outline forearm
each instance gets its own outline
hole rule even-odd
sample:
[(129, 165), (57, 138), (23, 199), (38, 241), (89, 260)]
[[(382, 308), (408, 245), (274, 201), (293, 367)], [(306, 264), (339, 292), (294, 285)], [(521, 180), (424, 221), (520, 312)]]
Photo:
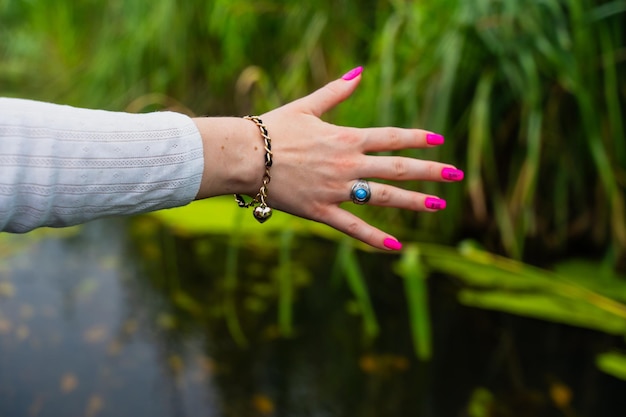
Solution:
[(132, 214), (188, 204), (198, 193), (204, 167), (203, 144), (198, 130), (191, 119), (181, 114), (171, 113), (131, 114), (82, 109), (17, 99), (0, 99), (0, 230), (23, 232), (42, 226), (66, 226), (109, 215)]
[(199, 199), (221, 195), (238, 193), (252, 195), (257, 193), (261, 184), (264, 168), (264, 153), (263, 142), (258, 130), (253, 123), (242, 118), (232, 117), (204, 117), (193, 119), (202, 138), (204, 153), (204, 170), (200, 187), (197, 197)]

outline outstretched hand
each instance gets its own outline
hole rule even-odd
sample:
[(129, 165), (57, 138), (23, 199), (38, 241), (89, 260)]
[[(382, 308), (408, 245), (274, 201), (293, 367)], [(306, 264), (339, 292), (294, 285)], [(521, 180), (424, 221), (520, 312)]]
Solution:
[[(441, 135), (418, 129), (404, 129), (391, 127), (362, 129), (332, 125), (321, 120), (322, 115), (348, 98), (355, 90), (362, 78), (360, 66), (311, 94), (260, 116), (267, 127), (272, 141), (273, 162), (267, 202), (270, 207), (326, 224), (374, 247), (382, 249), (399, 250), (402, 246), (396, 238), (369, 224), (357, 216), (339, 206), (351, 200), (351, 189), (358, 179), (379, 179), (399, 181), (419, 180), (424, 181), (460, 181), (463, 177), (463, 172), (448, 164), (398, 156), (376, 156), (369, 153), (438, 146), (444, 142)], [(240, 175), (238, 181), (231, 177), (229, 181), (233, 186), (226, 189), (222, 186), (220, 191), (245, 193), (254, 195), (258, 192), (263, 172), (263, 148), (258, 129), (250, 121), (242, 121), (248, 124), (245, 131), (246, 142), (239, 142), (234, 132), (223, 141), (213, 141), (211, 149), (224, 156), (224, 146), (219, 147), (219, 143), (228, 143), (231, 157), (218, 163), (225, 169), (233, 169), (233, 163), (247, 165), (246, 173)], [(438, 197), (407, 190), (387, 184), (370, 181), (371, 197), (367, 204), (419, 211), (436, 211), (445, 208), (446, 202)], [(222, 193), (214, 190), (206, 192), (205, 196)], [(207, 179), (212, 178), (204, 169)], [(250, 149), (251, 139), (255, 145)], [(220, 179), (214, 179), (213, 185)]]

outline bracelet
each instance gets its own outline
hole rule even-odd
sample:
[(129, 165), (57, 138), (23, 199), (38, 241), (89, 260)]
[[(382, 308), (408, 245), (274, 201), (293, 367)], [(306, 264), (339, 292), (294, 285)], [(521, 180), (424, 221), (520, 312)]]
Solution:
[(271, 180), (270, 171), (273, 162), (272, 158), (271, 141), (266, 127), (258, 116), (249, 115), (244, 117), (244, 119), (250, 120), (256, 124), (260, 131), (264, 141), (265, 157), (265, 171), (260, 189), (257, 194), (250, 203), (246, 203), (242, 196), (239, 194), (235, 194), (235, 199), (239, 206), (243, 208), (254, 207), (253, 214), (257, 221), (263, 223), (270, 218), (272, 214), (272, 210), (267, 204), (268, 190), (267, 186)]

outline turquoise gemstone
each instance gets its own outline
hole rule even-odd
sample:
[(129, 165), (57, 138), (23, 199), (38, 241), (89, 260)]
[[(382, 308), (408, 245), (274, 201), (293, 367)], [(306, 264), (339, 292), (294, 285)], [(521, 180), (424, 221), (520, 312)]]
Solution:
[(362, 200), (366, 198), (367, 196), (367, 191), (364, 189), (360, 188), (355, 191), (355, 195), (357, 199)]

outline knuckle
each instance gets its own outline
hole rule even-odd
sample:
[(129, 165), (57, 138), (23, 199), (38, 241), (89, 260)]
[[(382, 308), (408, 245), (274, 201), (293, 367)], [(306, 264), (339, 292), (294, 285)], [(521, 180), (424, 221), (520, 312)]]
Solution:
[(401, 148), (401, 136), (399, 130), (395, 128), (388, 128), (387, 132), (386, 132), (388, 147), (390, 149), (397, 149)]
[(376, 196), (379, 203), (384, 205), (388, 204), (391, 200), (392, 195), (391, 191), (388, 188), (384, 187), (377, 192), (377, 196)]
[(342, 157), (335, 160), (336, 168), (337, 172), (342, 176), (348, 175), (355, 170), (357, 165), (356, 161), (352, 158)]
[(358, 236), (358, 235), (360, 231), (360, 225), (357, 221), (352, 221), (346, 225), (346, 233), (351, 236), (354, 237)]
[(342, 129), (339, 136), (339, 140), (344, 144), (351, 147), (360, 143), (362, 135), (355, 129)]
[(410, 200), (410, 209), (414, 211), (420, 211), (424, 210), (424, 203), (423, 198), (416, 194), (415, 193)]
[(402, 179), (406, 178), (407, 175), (409, 170), (408, 169), (408, 165), (404, 159), (403, 159), (398, 158), (394, 160), (393, 165), (393, 170), (394, 174), (397, 179)]
[(427, 171), (428, 177), (432, 179), (436, 179), (441, 178), (441, 167), (437, 164), (431, 162), (428, 165)]

